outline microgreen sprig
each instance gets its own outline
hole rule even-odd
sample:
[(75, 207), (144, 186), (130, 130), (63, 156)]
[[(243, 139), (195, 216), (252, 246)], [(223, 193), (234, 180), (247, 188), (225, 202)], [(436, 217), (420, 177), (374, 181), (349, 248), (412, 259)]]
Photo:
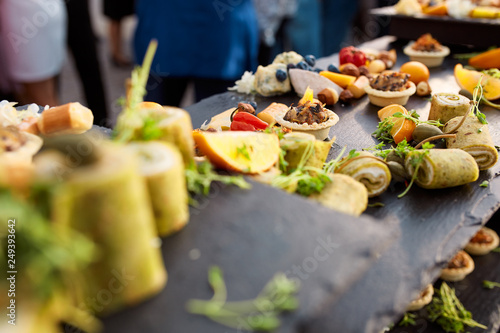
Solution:
[(187, 311), (194, 314), (203, 315), (214, 321), (231, 328), (248, 330), (271, 331), (277, 329), (281, 323), (278, 317), (281, 312), (286, 311), (292, 311), (297, 309), (299, 305), (298, 299), (295, 296), (301, 286), (295, 281), (288, 278), (283, 273), (277, 273), (265, 286), (255, 299), (232, 302), (227, 301), (227, 290), (221, 269), (215, 266), (210, 268), (208, 273), (209, 283), (214, 292), (214, 294), (211, 300), (190, 300), (186, 305)]
[(399, 323), (398, 325), (403, 327), (414, 326), (416, 325), (416, 321), (415, 320), (417, 316), (415, 314), (408, 312), (406, 312), (403, 317), (403, 318)]
[(482, 283), (483, 287), (487, 289), (491, 289), (496, 288), (494, 287), (500, 288), (500, 283), (492, 281), (484, 280)]
[(426, 307), (429, 315), (429, 319), (438, 324), (447, 332), (451, 332), (458, 333), (465, 332), (465, 327), (476, 327), (484, 329), (487, 329), (487, 327), (473, 320), (472, 315), (469, 311), (467, 311), (456, 295), (454, 289), (450, 288), (447, 284), (443, 282), (440, 288), (437, 292), (431, 304)]
[(475, 115), (482, 124), (488, 124), (486, 117), (479, 109), (480, 102), (482, 101), (483, 97), (483, 88), (481, 83), (482, 83), (483, 76), (482, 75), (480, 79), (478, 82), (473, 91), (472, 110), (471, 112)]
[(410, 158), (410, 164), (413, 166), (414, 170), (411, 180), (404, 192), (399, 195), (398, 194), (398, 198), (401, 198), (407, 194), (411, 188), (415, 181), (418, 175), (419, 170), (425, 158), (425, 156), (429, 154), (430, 150), (430, 149), (434, 148), (434, 145), (427, 142), (425, 143), (424, 143), (421, 150), (415, 150), (416, 153)]

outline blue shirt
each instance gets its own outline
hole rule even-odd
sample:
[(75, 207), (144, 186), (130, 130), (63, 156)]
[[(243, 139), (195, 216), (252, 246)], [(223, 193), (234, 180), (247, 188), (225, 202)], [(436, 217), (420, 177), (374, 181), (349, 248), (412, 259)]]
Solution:
[(208, 78), (232, 80), (240, 77), (245, 70), (255, 70), (257, 65), (258, 41), (258, 27), (255, 11), (252, 0), (136, 0), (136, 11), (138, 18), (138, 23), (135, 35), (134, 46), (136, 62), (141, 63), (150, 40), (154, 38), (158, 39), (158, 49), (152, 67), (152, 72), (159, 76)]

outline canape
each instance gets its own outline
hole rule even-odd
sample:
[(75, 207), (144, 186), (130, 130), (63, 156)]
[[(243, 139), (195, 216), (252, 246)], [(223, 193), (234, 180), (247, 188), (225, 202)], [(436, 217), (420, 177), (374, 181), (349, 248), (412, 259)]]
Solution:
[(499, 236), (495, 231), (491, 229), (483, 226), (469, 242), (465, 247), (465, 251), (473, 255), (486, 255), (491, 251), (499, 246), (500, 240)]
[(424, 290), (420, 293), (419, 297), (411, 302), (407, 307), (407, 311), (416, 311), (421, 309), (432, 301), (432, 298), (434, 293), (434, 289), (432, 284), (428, 284)]
[(442, 269), (441, 273), (440, 278), (446, 281), (454, 282), (463, 280), (465, 277), (473, 271), (475, 267), (473, 259), (464, 251), (462, 250), (456, 254), (448, 264), (446, 268)]
[(404, 73), (392, 72), (388, 73), (383, 73), (377, 76), (370, 84), (365, 87), (365, 90), (369, 97), (371, 103), (378, 106), (384, 107), (388, 105), (395, 104), (406, 105), (410, 96), (416, 92), (416, 87), (414, 83), (409, 80), (409, 75)]
[(414, 42), (410, 42), (404, 49), (404, 53), (410, 57), (410, 60), (422, 62), (424, 64), (428, 67), (436, 67), (440, 66), (443, 62), (445, 57), (450, 54), (450, 49), (447, 47), (442, 45), (429, 34), (423, 34), (418, 40)]

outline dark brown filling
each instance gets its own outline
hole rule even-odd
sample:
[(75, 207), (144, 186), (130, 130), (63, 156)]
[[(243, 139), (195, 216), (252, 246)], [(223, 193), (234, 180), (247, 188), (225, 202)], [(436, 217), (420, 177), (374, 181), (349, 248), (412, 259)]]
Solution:
[(385, 91), (402, 91), (407, 89), (407, 85), (410, 75), (405, 73), (393, 72), (389, 74), (381, 74), (374, 79), (370, 84), (373, 89)]
[(463, 252), (459, 252), (448, 264), (447, 268), (452, 269), (454, 269), (463, 268), (467, 266), (467, 259), (464, 254)]
[(481, 230), (477, 231), (479, 232), (469, 241), (473, 243), (483, 244), (487, 244), (493, 242), (493, 238), (488, 233), (481, 229)]
[(328, 121), (328, 115), (326, 111), (320, 103), (309, 101), (305, 103), (296, 107), (292, 107), (288, 110), (283, 119), (287, 121), (302, 124), (306, 123), (310, 125), (314, 123), (322, 123)]
[(442, 46), (436, 39), (432, 38), (432, 34), (424, 34), (414, 43), (412, 47), (415, 51), (434, 52), (438, 52), (442, 50)]

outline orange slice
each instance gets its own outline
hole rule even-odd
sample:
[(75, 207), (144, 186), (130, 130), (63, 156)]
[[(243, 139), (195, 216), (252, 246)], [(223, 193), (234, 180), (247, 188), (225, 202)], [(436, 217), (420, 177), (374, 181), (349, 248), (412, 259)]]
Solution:
[(422, 9), (424, 14), (430, 15), (441, 16), (446, 16), (448, 13), (446, 3), (444, 3), (437, 5), (433, 6), (429, 6)]
[(321, 71), (319, 74), (329, 79), (333, 82), (345, 89), (348, 86), (354, 83), (356, 79), (356, 77), (354, 76), (336, 73), (328, 71)]
[[(500, 79), (498, 79), (480, 72), (478, 71), (465, 69), (461, 64), (457, 64), (454, 69), (454, 75), (457, 82), (460, 87), (468, 91), (472, 94), (480, 79), (483, 90), (484, 97), (488, 100), (495, 100), (500, 98)], [(482, 81), (481, 76), (483, 76)]]
[[(405, 118), (401, 117), (394, 117), (392, 123), (393, 121), (393, 126), (390, 133), (393, 138), (396, 145), (405, 139), (409, 143), (412, 139), (412, 134), (416, 126), (415, 122)], [(378, 116), (381, 121), (393, 115), (398, 112), (401, 112), (402, 114), (409, 115), (409, 112), (402, 106), (398, 104), (391, 104), (378, 111)]]
[(259, 173), (268, 170), (276, 163), (279, 158), (280, 148), (278, 135), (258, 132), (229, 131), (216, 133), (210, 132), (194, 132), (193, 135), (195, 142), (202, 153), (218, 168), (245, 173)]
[(468, 64), (471, 66), (481, 69), (498, 68), (500, 69), (500, 48), (495, 49), (484, 52), (469, 59)]

